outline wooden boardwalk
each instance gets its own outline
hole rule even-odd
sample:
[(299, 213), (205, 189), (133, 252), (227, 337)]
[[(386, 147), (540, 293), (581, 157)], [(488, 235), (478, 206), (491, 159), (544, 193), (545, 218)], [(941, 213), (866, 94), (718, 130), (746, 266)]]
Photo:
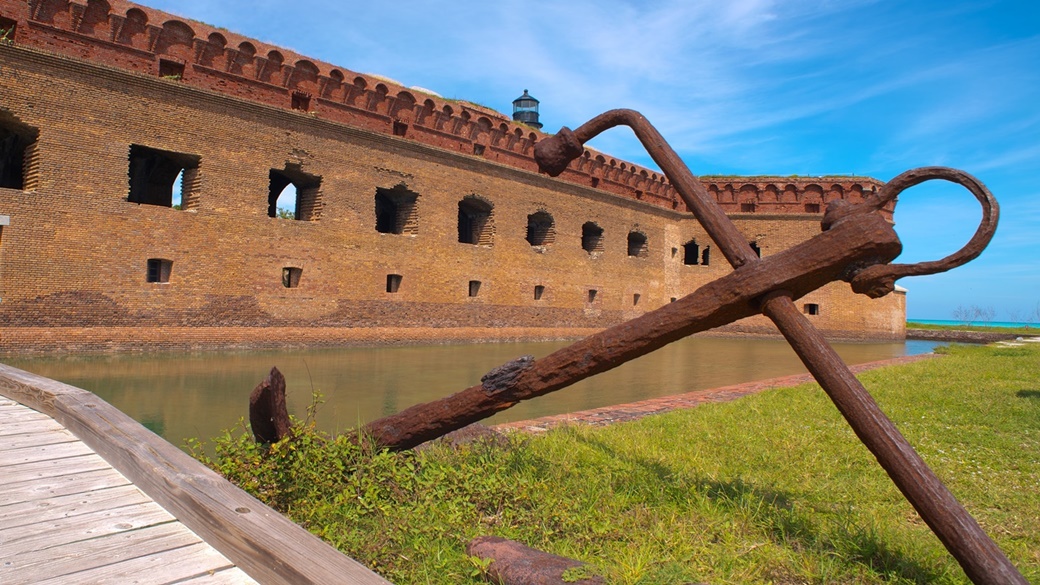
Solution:
[(385, 580), (277, 513), (89, 392), (0, 364), (0, 584), (149, 584), (153, 583), (299, 585), (334, 583), (365, 585), (390, 585)]
[(0, 399), (0, 584), (136, 583), (253, 584), (254, 580), (169, 514), (76, 437), (51, 418), (8, 399)]

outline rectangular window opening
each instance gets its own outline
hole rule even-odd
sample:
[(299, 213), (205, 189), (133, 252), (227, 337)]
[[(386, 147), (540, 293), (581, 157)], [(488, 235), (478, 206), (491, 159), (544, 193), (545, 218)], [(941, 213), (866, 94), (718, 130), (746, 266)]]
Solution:
[(159, 69), (158, 73), (159, 77), (168, 80), (179, 81), (183, 79), (185, 68), (184, 63), (166, 59), (159, 59)]
[(594, 303), (598, 293), (599, 292), (595, 289), (589, 289), (587, 295), (588, 304), (589, 303)]
[(403, 278), (402, 275), (396, 274), (388, 274), (386, 278), (386, 293), (397, 293)]
[(481, 286), (481, 281), (475, 280), (471, 280), (468, 284), (468, 297), (477, 297)]
[(38, 133), (36, 129), (20, 123), (11, 116), (6, 116), (0, 111), (0, 188), (23, 190), (31, 190), (35, 188), (39, 157), (38, 140)]
[(201, 185), (201, 176), (199, 170), (200, 156), (166, 151), (138, 145), (131, 145), (129, 151), (129, 192), (127, 200), (134, 203), (161, 206), (187, 210), (197, 208), (199, 204)]
[(536, 285), (534, 288), (534, 300), (541, 300), (543, 296), (545, 289), (545, 285)]
[(741, 203), (740, 207), (740, 211), (744, 213), (754, 213), (756, 209), (755, 203), (751, 202), (747, 203)]
[(393, 121), (393, 134), (400, 137), (404, 137), (406, 134), (408, 129), (408, 125), (402, 122), (398, 121)]
[(485, 151), (485, 146), (480, 144), (473, 144), (473, 154), (476, 155), (483, 155)]
[(819, 305), (815, 303), (806, 303), (803, 308), (803, 312), (808, 315), (819, 315), (820, 309)]
[(291, 109), (305, 112), (310, 110), (311, 96), (307, 94), (299, 92), (293, 92), (291, 99)]
[(640, 293), (634, 293), (633, 296), (633, 306), (637, 306), (639, 303), (641, 297)]
[(418, 235), (417, 193), (411, 191), (402, 183), (391, 189), (377, 188), (375, 198), (375, 223), (376, 231), (380, 233)]
[(302, 272), (302, 268), (296, 267), (284, 267), (282, 271), (282, 285), (286, 288), (298, 288)]
[(805, 203), (805, 213), (819, 213), (821, 209), (820, 203)]
[(7, 43), (9, 44), (14, 42), (17, 23), (17, 21), (0, 16), (0, 42)]
[(147, 282), (152, 283), (168, 283), (169, 281), (172, 269), (172, 260), (153, 258), (147, 260)]

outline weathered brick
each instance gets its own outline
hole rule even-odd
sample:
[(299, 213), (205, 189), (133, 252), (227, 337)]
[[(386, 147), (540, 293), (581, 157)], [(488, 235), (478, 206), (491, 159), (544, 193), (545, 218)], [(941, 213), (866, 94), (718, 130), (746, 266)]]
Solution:
[[(119, 0), (82, 3), (0, 0), (0, 19), (15, 30), (0, 46), (0, 128), (25, 136), (22, 188), (0, 188), (0, 215), (10, 219), (0, 231), (0, 351), (214, 347), (260, 347), (424, 340), (543, 338), (578, 335), (654, 309), (730, 271), (723, 257), (660, 174), (590, 150), (556, 180), (537, 174), (531, 147), (543, 134), (480, 106), (430, 96), (199, 23)], [(711, 177), (701, 181), (765, 256), (817, 234), (823, 205), (835, 199), (859, 200), (881, 184), (861, 177)], [(797, 302), (819, 307), (812, 320), (832, 337), (903, 338), (906, 298), (900, 293), (875, 301), (853, 295), (845, 284), (835, 283)], [(174, 165), (186, 165), (184, 210), (130, 201), (131, 147), (139, 154), (168, 156)], [(267, 217), (272, 171), (306, 187), (298, 221)], [(494, 206), (476, 245), (459, 243), (459, 203), (470, 196)], [(376, 190), (418, 195), (394, 229), (376, 230)], [(528, 217), (536, 214), (543, 233), (545, 214), (552, 216), (551, 237), (533, 247), (527, 240)], [(582, 226), (589, 221), (603, 229), (602, 252), (582, 250)], [(169, 282), (148, 282), (148, 259), (168, 261)], [(683, 245), (694, 240), (710, 264), (685, 265)], [(734, 324), (732, 331), (776, 332), (761, 317)], [(627, 255), (629, 232), (646, 235), (645, 257)], [(282, 285), (284, 268), (300, 269), (296, 288)], [(401, 276), (397, 292), (386, 292), (388, 274)], [(470, 296), (470, 281), (481, 282), (476, 296)]]

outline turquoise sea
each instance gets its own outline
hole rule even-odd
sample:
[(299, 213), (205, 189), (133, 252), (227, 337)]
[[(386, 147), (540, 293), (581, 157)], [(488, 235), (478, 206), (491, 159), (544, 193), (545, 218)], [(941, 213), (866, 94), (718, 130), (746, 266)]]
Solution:
[(1029, 327), (1036, 328), (1040, 328), (1040, 323), (1034, 322), (989, 321), (982, 321), (970, 322), (952, 320), (906, 319), (909, 327), (915, 324), (938, 325), (967, 325), (987, 327), (1020, 328)]

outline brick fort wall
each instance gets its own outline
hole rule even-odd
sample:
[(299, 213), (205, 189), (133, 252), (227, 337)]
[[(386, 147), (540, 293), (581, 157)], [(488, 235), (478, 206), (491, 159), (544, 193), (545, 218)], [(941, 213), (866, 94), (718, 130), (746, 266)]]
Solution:
[[(531, 147), (543, 134), (490, 110), (430, 96), (127, 2), (0, 1), (0, 68), (0, 156), (0, 351), (310, 345), (465, 339), (546, 338), (586, 334), (661, 306), (732, 270), (660, 174), (589, 150), (557, 180), (537, 174)], [(832, 199), (860, 200), (881, 184), (863, 177), (716, 177), (702, 182), (765, 257), (818, 234), (823, 208)], [(833, 337), (902, 339), (905, 332), (905, 297), (899, 293), (876, 301), (854, 295), (844, 283), (834, 283), (797, 301), (817, 326)], [(273, 201), (286, 183), (296, 188), (295, 209), (279, 218)], [(753, 317), (729, 327), (733, 331), (776, 333), (766, 320)]]

